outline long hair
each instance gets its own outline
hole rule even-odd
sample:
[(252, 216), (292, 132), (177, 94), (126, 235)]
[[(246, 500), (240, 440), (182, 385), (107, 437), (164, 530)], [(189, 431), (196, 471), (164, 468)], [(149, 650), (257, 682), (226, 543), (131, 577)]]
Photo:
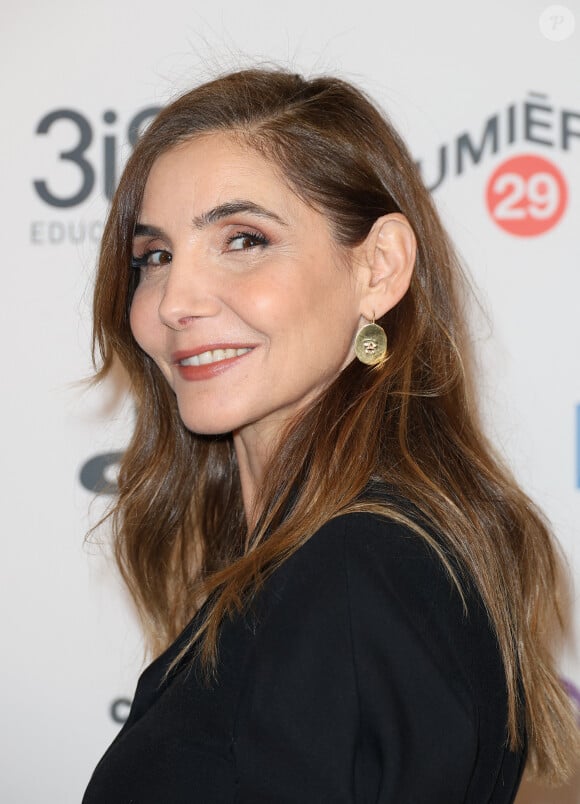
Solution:
[[(163, 650), (187, 624), (203, 600), (208, 601), (202, 626), (193, 638), (206, 669), (215, 666), (220, 622), (245, 607), (264, 579), (330, 518), (353, 510), (371, 510), (409, 524), (419, 536), (431, 541), (459, 586), (462, 572), (473, 580), (483, 600), (498, 641), (506, 676), (509, 744), (520, 746), (524, 722), (531, 765), (539, 776), (552, 781), (564, 780), (574, 761), (577, 731), (569, 701), (556, 675), (547, 639), (554, 621), (561, 621), (558, 599), (558, 557), (543, 518), (495, 456), (479, 426), (470, 391), (463, 307), (464, 275), (410, 154), (393, 127), (362, 92), (337, 78), (320, 77), (310, 80), (280, 70), (246, 70), (216, 79), (185, 94), (163, 110), (139, 140), (121, 178), (104, 231), (94, 301), (94, 353), (103, 378), (118, 358), (129, 374), (136, 402), (136, 425), (119, 473), (119, 493), (111, 512), (117, 561), (138, 608), (153, 653)], [(259, 500), (260, 520), (248, 534), (232, 436), (201, 437), (187, 430), (180, 419), (174, 395), (153, 361), (138, 347), (130, 331), (129, 312), (136, 281), (130, 267), (132, 239), (149, 171), (157, 158), (173, 146), (207, 132), (232, 132), (277, 167), (298, 196), (328, 217), (335, 241), (346, 249), (362, 242), (379, 216), (397, 211), (409, 218), (419, 247), (412, 283), (404, 298), (379, 321), (389, 334), (389, 360), (379, 369), (352, 362), (314, 403), (288, 424), (268, 467)], [(389, 484), (389, 502), (365, 499), (364, 490), (377, 479)], [(441, 535), (442, 548), (428, 536), (432, 528)]]

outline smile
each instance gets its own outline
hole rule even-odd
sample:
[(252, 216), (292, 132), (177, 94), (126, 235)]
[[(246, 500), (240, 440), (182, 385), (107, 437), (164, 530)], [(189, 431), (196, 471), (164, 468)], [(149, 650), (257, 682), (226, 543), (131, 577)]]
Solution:
[(178, 365), (183, 366), (197, 366), (206, 365), (219, 362), (233, 358), (238, 357), (251, 351), (250, 347), (244, 348), (232, 348), (208, 350), (201, 353), (184, 358), (178, 361)]

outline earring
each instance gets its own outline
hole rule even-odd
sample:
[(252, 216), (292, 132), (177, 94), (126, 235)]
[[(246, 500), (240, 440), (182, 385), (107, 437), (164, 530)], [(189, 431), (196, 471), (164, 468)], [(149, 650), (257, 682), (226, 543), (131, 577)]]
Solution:
[(384, 361), (387, 354), (387, 337), (384, 329), (379, 325), (375, 323), (375, 318), (373, 313), (373, 322), (365, 325), (358, 331), (355, 340), (355, 352), (356, 356), (363, 364), (374, 366)]

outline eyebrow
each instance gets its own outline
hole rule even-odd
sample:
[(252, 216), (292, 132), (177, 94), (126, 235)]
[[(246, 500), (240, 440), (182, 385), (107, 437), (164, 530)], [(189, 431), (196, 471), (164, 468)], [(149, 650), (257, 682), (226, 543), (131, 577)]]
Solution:
[[(226, 202), (195, 216), (191, 222), (194, 229), (202, 229), (206, 226), (229, 217), (231, 215), (238, 215), (242, 212), (249, 213), (259, 218), (265, 218), (285, 226), (289, 225), (280, 216), (268, 209), (245, 199)], [(165, 232), (157, 226), (152, 226), (147, 223), (137, 223), (132, 237), (166, 237)]]
[(249, 213), (256, 216), (272, 220), (282, 225), (287, 225), (284, 220), (275, 213), (249, 200), (240, 199), (242, 200), (235, 200), (221, 204), (193, 218), (192, 223), (194, 228), (199, 229), (229, 216), (241, 213)]
[[(200, 229), (232, 215), (243, 213), (249, 213), (259, 217), (274, 221), (284, 226), (288, 225), (279, 215), (251, 201), (242, 199), (223, 203), (194, 217), (192, 221), (193, 228)], [(165, 238), (165, 232), (158, 227), (142, 223), (137, 223), (134, 232), (134, 237), (144, 236)]]
[(163, 230), (157, 227), (146, 224), (136, 223), (133, 237), (145, 236), (162, 238), (166, 236)]

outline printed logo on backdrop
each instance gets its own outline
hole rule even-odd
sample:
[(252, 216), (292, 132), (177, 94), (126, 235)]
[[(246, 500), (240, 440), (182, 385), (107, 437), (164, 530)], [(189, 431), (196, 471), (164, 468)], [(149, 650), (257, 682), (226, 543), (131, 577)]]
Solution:
[(121, 725), (125, 723), (128, 717), (132, 703), (131, 699), (124, 697), (113, 699), (109, 707), (109, 714), (112, 720), (117, 724)]
[[(485, 198), (486, 209), (492, 220), (507, 233), (524, 238), (540, 235), (555, 227), (562, 218), (568, 205), (568, 187), (563, 173), (551, 156), (555, 152), (568, 152), (580, 137), (580, 111), (553, 107), (545, 94), (530, 92), (522, 102), (513, 104), (485, 119), (479, 132), (463, 131), (451, 142), (438, 146), (433, 166), (421, 160), (418, 164), (428, 188), (433, 192), (440, 188), (449, 178), (460, 176), (471, 168), (519, 144), (525, 145), (525, 151), (518, 155), (508, 157), (493, 168), (486, 185)], [(542, 153), (530, 152), (530, 145), (537, 147)]]
[(117, 476), (120, 462), (123, 452), (111, 452), (96, 455), (92, 457), (82, 465), (79, 475), (79, 479), (82, 486), (87, 490), (93, 493), (103, 495), (111, 495), (116, 493), (117, 489)]
[(99, 196), (110, 201), (118, 181), (120, 153), (128, 145), (133, 148), (143, 130), (161, 108), (156, 106), (143, 109), (135, 113), (126, 121), (121, 120), (117, 112), (111, 109), (104, 111), (99, 119), (92, 119), (79, 109), (61, 108), (49, 111), (41, 116), (35, 128), (35, 137), (48, 139), (52, 156), (43, 167), (43, 174), (33, 179), (34, 192), (46, 209), (47, 214), (30, 221), (30, 239), (32, 244), (40, 245), (79, 244), (85, 242), (99, 243), (104, 222), (100, 219), (90, 220), (78, 215), (78, 208), (94, 197)]
[[(434, 193), (448, 178), (460, 176), (471, 168), (519, 143), (541, 147), (542, 154), (528, 152), (505, 160), (491, 172), (486, 191), (487, 209), (493, 221), (510, 234), (527, 237), (545, 233), (560, 221), (567, 207), (568, 191), (564, 175), (547, 152), (567, 152), (580, 137), (580, 111), (552, 106), (546, 94), (531, 92), (525, 99), (487, 117), (479, 130), (464, 130), (451, 142), (437, 147), (433, 164), (420, 160), (418, 164), (428, 187)], [(143, 108), (124, 120), (112, 109), (106, 110), (95, 120), (79, 109), (60, 108), (42, 114), (35, 128), (35, 136), (48, 139), (54, 154), (44, 168), (43, 175), (33, 178), (33, 186), (39, 201), (53, 213), (51, 217), (42, 216), (31, 221), (30, 236), (32, 244), (47, 245), (89, 242), (98, 243), (102, 232), (102, 220), (90, 220), (71, 214), (97, 194), (110, 200), (114, 191), (120, 170), (120, 153), (125, 146), (133, 147), (143, 129), (159, 111), (161, 106)]]
[(526, 154), (507, 159), (498, 166), (489, 179), (486, 191), (487, 208), (491, 217), (502, 229), (511, 234), (526, 237), (540, 235), (554, 227), (560, 220), (566, 208), (568, 193), (566, 182), (561, 172), (553, 162), (536, 155)]

